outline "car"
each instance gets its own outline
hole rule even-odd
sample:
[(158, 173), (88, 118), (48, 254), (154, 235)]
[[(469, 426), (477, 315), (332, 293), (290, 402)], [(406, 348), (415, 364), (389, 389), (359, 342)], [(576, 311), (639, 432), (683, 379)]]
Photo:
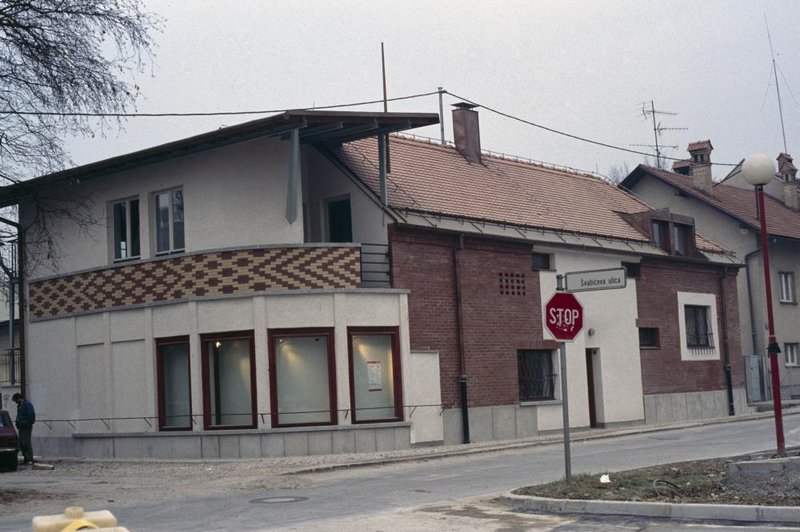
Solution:
[(11, 418), (8, 412), (4, 410), (0, 410), (0, 471), (16, 471), (18, 462), (19, 439)]

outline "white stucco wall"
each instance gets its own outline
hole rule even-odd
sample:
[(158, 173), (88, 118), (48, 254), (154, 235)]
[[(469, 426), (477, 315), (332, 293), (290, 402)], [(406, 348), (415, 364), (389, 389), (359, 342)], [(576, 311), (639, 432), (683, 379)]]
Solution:
[[(151, 418), (152, 426), (138, 417), (157, 417), (155, 343), (156, 338), (186, 335), (190, 338), (190, 359), (192, 411), (199, 423), (195, 428), (202, 427), (202, 382), (199, 334), (251, 330), (255, 333), (255, 363), (258, 412), (270, 412), (267, 331), (274, 328), (335, 327), (334, 338), (338, 409), (345, 410), (350, 408), (347, 333), (347, 326), (374, 326), (399, 327), (403, 397), (414, 397), (410, 387), (414, 381), (410, 359), (407, 320), (407, 293), (400, 291), (297, 292), (198, 301), (35, 322), (31, 324), (28, 367), (30, 397), (37, 407), (37, 417), (42, 420), (86, 420), (90, 418), (118, 418), (111, 421), (74, 421), (75, 427), (65, 422), (53, 422), (48, 430), (43, 422), (39, 437), (63, 435), (74, 433), (139, 432), (156, 432), (157, 423)], [(340, 411), (338, 424), (349, 424), (351, 418)], [(421, 434), (436, 434), (436, 427), (420, 427)], [(258, 417), (259, 427), (268, 427), (271, 419)], [(416, 423), (423, 423), (422, 418), (412, 419)], [(437, 415), (433, 422), (442, 424)]]
[[(627, 288), (575, 293), (584, 310), (583, 328), (574, 341), (567, 343), (567, 366), (570, 425), (576, 427), (589, 426), (589, 403), (586, 358), (586, 349), (593, 348), (598, 350), (594, 356), (596, 412), (598, 423), (609, 424), (613, 423), (639, 421), (644, 418), (638, 331), (636, 326), (637, 306), (635, 279), (627, 279)], [(536, 247), (537, 252), (553, 252), (556, 271), (540, 272), (543, 316), (544, 337), (550, 337), (544, 323), (544, 307), (547, 301), (556, 291), (556, 276), (567, 272), (620, 267), (621, 262), (633, 260), (629, 257), (611, 254), (591, 253)], [(562, 408), (560, 404), (539, 407), (538, 415), (539, 430), (553, 430), (562, 428)], [(561, 396), (559, 376), (557, 396)], [(594, 330), (593, 336), (589, 336), (589, 328)], [(558, 355), (554, 366), (558, 368)]]

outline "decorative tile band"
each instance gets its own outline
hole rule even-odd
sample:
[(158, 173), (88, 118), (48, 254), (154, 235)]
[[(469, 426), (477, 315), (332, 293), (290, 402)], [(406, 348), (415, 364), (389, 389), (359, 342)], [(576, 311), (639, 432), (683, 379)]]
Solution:
[(77, 313), (110, 309), (126, 306), (231, 294), (241, 294), (272, 290), (357, 288), (360, 283), (360, 250), (356, 247), (325, 247), (262, 248), (189, 255), (104, 269), (32, 282), (29, 286), (29, 311), (32, 319), (52, 318)]

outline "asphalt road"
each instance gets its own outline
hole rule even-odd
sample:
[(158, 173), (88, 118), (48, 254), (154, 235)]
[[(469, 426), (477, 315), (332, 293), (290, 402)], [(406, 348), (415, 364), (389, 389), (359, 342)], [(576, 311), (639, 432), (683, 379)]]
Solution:
[[(300, 489), (227, 493), (218, 496), (172, 501), (108, 505), (121, 524), (133, 531), (146, 530), (161, 531), (307, 529), (328, 530), (341, 529), (348, 520), (385, 519), (392, 515), (403, 516), (407, 526), (414, 513), (412, 509), (425, 505), (462, 505), (466, 499), (483, 498), (522, 486), (564, 477), (563, 449), (561, 445), (546, 445), (528, 448), (387, 465), (351, 468), (307, 475), (312, 482)], [(735, 455), (774, 449), (774, 425), (771, 418), (576, 442), (572, 446), (572, 473), (592, 472), (603, 473), (663, 463)], [(800, 415), (784, 417), (787, 447), (800, 446)], [(25, 530), (30, 528), (30, 520), (12, 517), (0, 519), (0, 530)], [(392, 528), (399, 530), (428, 529), (422, 526), (409, 528), (375, 525), (373, 530)]]

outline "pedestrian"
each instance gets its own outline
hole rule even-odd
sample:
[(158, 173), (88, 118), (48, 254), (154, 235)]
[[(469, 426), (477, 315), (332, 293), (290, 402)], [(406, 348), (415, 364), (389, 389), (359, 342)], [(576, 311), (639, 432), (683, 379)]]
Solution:
[(22, 394), (16, 393), (12, 396), (12, 400), (17, 404), (17, 409), (16, 424), (19, 435), (21, 450), (23, 454), (24, 460), (23, 464), (33, 464), (33, 453), (31, 439), (33, 425), (35, 421), (35, 411), (31, 402), (23, 398)]

